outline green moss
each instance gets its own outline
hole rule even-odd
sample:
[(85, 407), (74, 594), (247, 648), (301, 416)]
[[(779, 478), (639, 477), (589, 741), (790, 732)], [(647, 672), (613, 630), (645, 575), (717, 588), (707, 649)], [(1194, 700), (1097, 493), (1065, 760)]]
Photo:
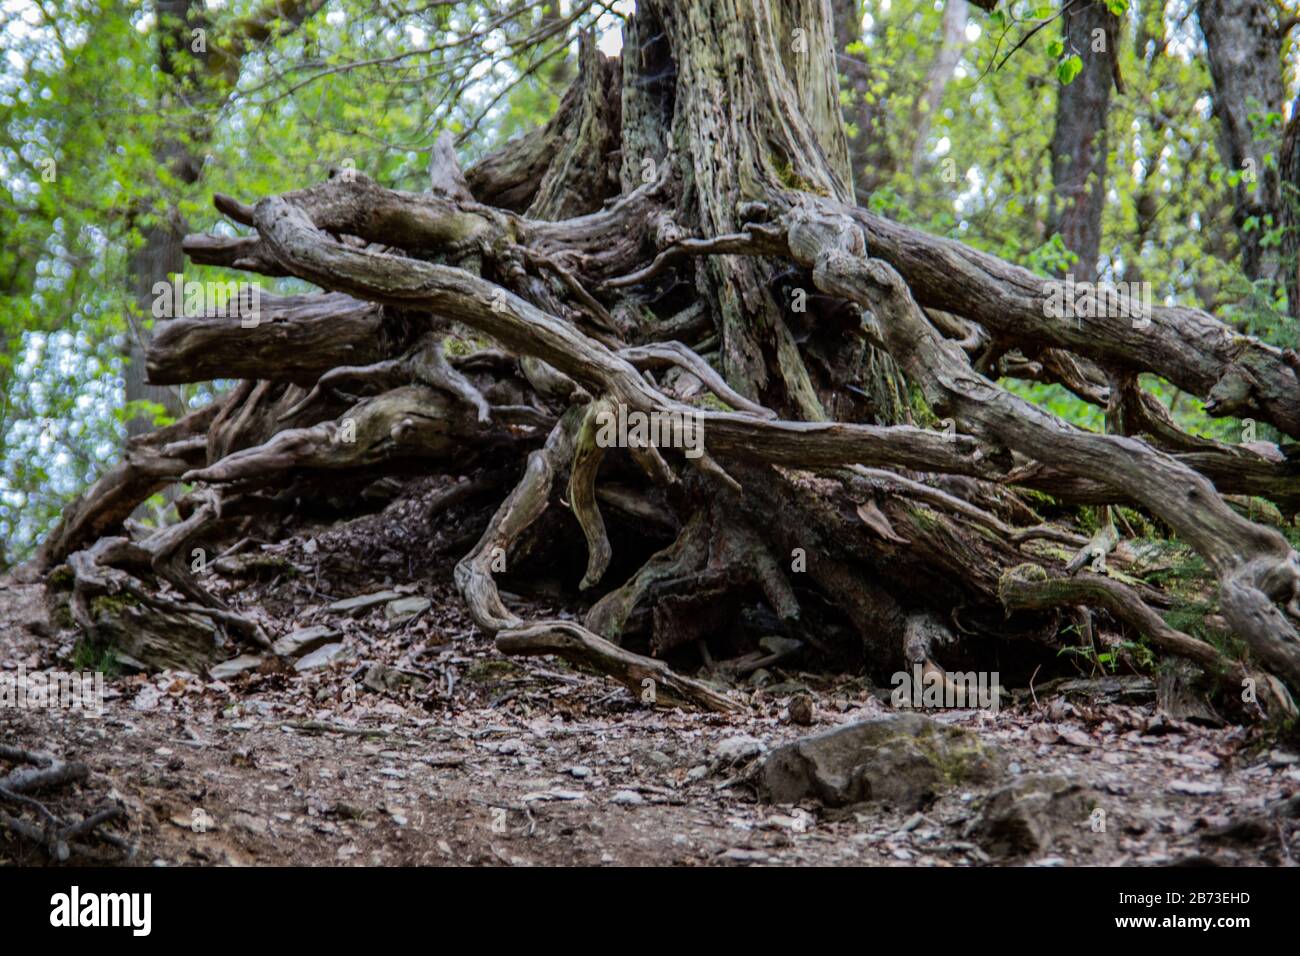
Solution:
[(1208, 643), (1230, 660), (1245, 660), (1248, 652), (1245, 643), (1229, 631), (1211, 625), (1206, 619), (1218, 611), (1217, 601), (1199, 600), (1180, 604), (1163, 613), (1162, 617), (1169, 626)]
[(1125, 522), (1137, 534), (1142, 537), (1155, 537), (1158, 533), (1158, 529), (1140, 512), (1132, 508), (1121, 506), (1115, 506), (1115, 510), (1121, 519), (1121, 524)]
[(1058, 504), (1057, 500), (1048, 493), (1035, 489), (1023, 487), (1016, 487), (1016, 493), (1026, 500), (1050, 507)]
[(695, 402), (695, 406), (723, 412), (733, 412), (734, 409), (716, 396), (709, 392), (705, 392)]
[(93, 599), (90, 604), (90, 609), (94, 618), (105, 616), (116, 619), (121, 617), (131, 611), (139, 608), (138, 602), (132, 598), (124, 595), (102, 595)]
[(933, 531), (939, 527), (939, 520), (937, 515), (929, 509), (922, 507), (909, 508), (909, 514), (915, 526), (920, 530), (924, 532), (928, 532)]
[(782, 184), (791, 189), (818, 195), (826, 195), (826, 190), (798, 175), (791, 164), (782, 159), (776, 162), (775, 171)]
[(981, 742), (973, 738), (967, 743), (957, 743), (963, 735), (951, 734), (945, 730), (929, 727), (916, 738), (917, 746), (950, 786), (956, 786), (976, 777), (980, 768), (987, 764), (989, 756)]
[(933, 428), (940, 428), (940, 420), (931, 407), (920, 388), (914, 384), (909, 387), (908, 403), (915, 417), (917, 423), (920, 427)]
[(46, 578), (47, 587), (54, 590), (69, 590), (74, 586), (75, 576), (71, 568), (67, 564), (62, 564), (50, 571)]
[(1282, 529), (1282, 532), (1287, 539), (1293, 549), (1300, 551), (1300, 526), (1293, 524)]
[(455, 357), (463, 357), (473, 353), (475, 350), (474, 344), (462, 338), (449, 336), (444, 341), (444, 351), (449, 355)]
[(1177, 593), (1196, 593), (1213, 583), (1213, 577), (1203, 557), (1184, 546), (1169, 542), (1158, 542), (1156, 546), (1168, 554), (1166, 567), (1157, 568), (1143, 575), (1144, 579), (1149, 583), (1161, 585)]

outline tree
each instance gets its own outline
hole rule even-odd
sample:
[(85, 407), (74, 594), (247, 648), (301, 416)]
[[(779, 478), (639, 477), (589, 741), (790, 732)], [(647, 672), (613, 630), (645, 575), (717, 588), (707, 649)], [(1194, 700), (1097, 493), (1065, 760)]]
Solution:
[(1218, 123), (1222, 158), (1233, 172), (1235, 213), (1233, 218), (1238, 231), (1242, 269), (1251, 281), (1269, 280), (1281, 288), (1284, 284), (1276, 242), (1268, 239), (1281, 222), (1278, 159), (1284, 98), (1281, 65), (1282, 34), (1277, 23), (1277, 5), (1267, 0), (1205, 0), (1196, 7), (1214, 83), (1214, 112)]
[[(270, 644), (257, 619), (228, 605), (192, 571), (192, 548), (209, 554), (256, 525), (295, 520), (295, 500), (353, 502), (380, 477), (406, 467), (473, 475), (480, 488), (513, 481), (475, 546), (458, 563), (455, 580), (476, 621), (506, 654), (553, 654), (602, 669), (657, 702), (734, 709), (741, 701), (670, 666), (745, 607), (761, 604), (771, 625), (831, 657), (856, 651), (877, 676), (913, 663), (993, 662), (1005, 641), (1047, 634), (1055, 654), (1057, 610), (1094, 605), (1162, 652), (1193, 659), (1237, 701), (1244, 680), (1276, 714), (1300, 686), (1300, 561), (1285, 535), (1244, 515), (1226, 495), (1260, 495), (1295, 513), (1294, 458), (1253, 443), (1231, 444), (1185, 434), (1140, 385), (1137, 373), (1152, 372), (1205, 402), (1207, 409), (1300, 435), (1300, 360), (1193, 308), (1108, 299), (1059, 315), (1063, 284), (962, 244), (891, 221), (857, 205), (836, 69), (837, 39), (826, 0), (641, 0), (615, 64), (584, 41), (574, 82), (551, 122), (462, 172), (447, 139), (430, 151), (429, 190), (392, 190), (359, 170), (336, 169), (325, 182), (248, 201), (217, 194), (214, 206), (245, 233), (190, 235), (183, 246), (193, 262), (312, 282), (323, 292), (263, 299), (255, 320), (215, 310), (166, 323), (151, 345), (146, 366), (156, 384), (242, 379), (223, 399), (129, 445), (126, 458), (72, 506), (42, 546), (39, 563), (68, 588), (70, 614), (87, 633), (121, 634), (108, 594), (134, 602), (134, 646), (196, 668), (210, 659), (212, 626), (262, 649)], [(1162, 593), (1103, 570), (1117, 542), (1074, 526), (1078, 504), (1128, 505), (1170, 530), (1214, 575), (1219, 612), (1252, 655), (1239, 661), (1161, 618)], [(1122, 377), (1124, 388), (1107, 399), (1121, 433), (1104, 435), (1069, 424), (989, 378), (993, 352), (1053, 348)], [(558, 561), (577, 530), (586, 546), (581, 588), (596, 599), (582, 620), (527, 620), (507, 605), (496, 580), (531, 561)], [(174, 526), (122, 535), (122, 519), (145, 494), (176, 481), (194, 485)], [(611, 582), (615, 541), (636, 554), (638, 566)], [(1018, 659), (1033, 663), (1033, 641), (1021, 641)], [(447, 348), (459, 329), (470, 349)]]
[(1117, 74), (1117, 20), (1102, 1), (1067, 6), (1062, 15), (1062, 50), (1066, 55), (1051, 147), (1054, 194), (1048, 233), (1060, 234), (1067, 249), (1078, 258), (1069, 270), (1080, 282), (1093, 282), (1097, 275), (1105, 200), (1107, 157), (1107, 127), (1111, 86)]
[[(268, 41), (281, 27), (292, 29), (321, 8), (324, 0), (286, 3), (276, 0), (266, 8), (236, 21), (231, 36), (217, 36), (202, 4), (191, 0), (159, 0), (155, 13), (159, 86), (158, 109), (174, 110), (183, 103), (190, 130), (168, 129), (155, 145), (155, 157), (164, 182), (176, 182), (182, 189), (196, 185), (202, 175), (202, 159), (194, 151), (212, 138), (208, 124), (212, 114), (230, 94), (239, 74), (239, 63), (251, 43)], [(126, 402), (159, 404), (173, 418), (183, 411), (182, 399), (172, 389), (150, 385), (145, 376), (145, 355), (151, 336), (151, 318), (156, 286), (183, 270), (184, 255), (180, 244), (187, 229), (175, 202), (159, 202), (160, 196), (146, 196), (127, 212), (128, 233), (139, 232), (138, 242), (128, 255), (129, 299), (136, 306), (130, 327), (125, 375)], [(138, 436), (150, 429), (153, 415), (136, 414), (127, 421), (127, 437)]]

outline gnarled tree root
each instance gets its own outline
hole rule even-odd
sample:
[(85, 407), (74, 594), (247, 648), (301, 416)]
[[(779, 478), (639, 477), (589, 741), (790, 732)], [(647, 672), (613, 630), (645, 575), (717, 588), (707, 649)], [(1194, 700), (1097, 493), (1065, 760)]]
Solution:
[(83, 840), (99, 840), (130, 856), (134, 850), (123, 838), (100, 827), (126, 817), (120, 805), (107, 804), (77, 820), (67, 821), (56, 814), (35, 793), (85, 781), (90, 772), (84, 763), (60, 760), (52, 755), (0, 743), (0, 760), (17, 766), (0, 779), (0, 803), (23, 815), (19, 817), (0, 809), (0, 828), (46, 850), (52, 862), (64, 863), (73, 857), (90, 860), (120, 859), (119, 855), (105, 858), (100, 849)]

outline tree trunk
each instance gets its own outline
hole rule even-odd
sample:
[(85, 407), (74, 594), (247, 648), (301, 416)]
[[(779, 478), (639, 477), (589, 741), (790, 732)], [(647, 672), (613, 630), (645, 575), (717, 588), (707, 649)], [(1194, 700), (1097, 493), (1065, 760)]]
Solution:
[[(249, 44), (266, 40), (277, 26), (296, 27), (323, 5), (324, 0), (271, 0), (263, 9), (255, 9), (238, 22), (234, 36), (210, 37), (211, 23), (200, 0), (158, 0), (156, 32), (158, 46), (159, 106), (165, 110), (188, 96), (192, 108), (205, 98), (215, 109), (238, 79), (241, 59)], [(138, 229), (141, 244), (128, 253), (128, 294), (138, 313), (128, 324), (125, 387), (126, 402), (145, 401), (160, 404), (175, 419), (183, 413), (182, 399), (176, 389), (159, 387), (148, 379), (146, 365), (147, 352), (154, 335), (152, 310), (154, 285), (183, 270), (184, 254), (182, 243), (187, 227), (174, 204), (161, 213), (136, 207), (127, 214), (128, 230)], [(155, 149), (156, 164), (185, 187), (199, 182), (203, 163), (186, 143), (175, 137), (164, 136)], [(127, 441), (152, 429), (152, 417), (137, 414), (127, 424)], [(204, 142), (209, 131), (192, 129), (194, 142)], [(200, 111), (191, 108), (188, 117), (200, 116)]]
[[(162, 405), (170, 416), (177, 419), (183, 410), (180, 398), (175, 389), (156, 386), (148, 382), (145, 366), (147, 350), (152, 337), (154, 285), (183, 270), (184, 256), (181, 243), (187, 229), (173, 206), (159, 218), (152, 216), (138, 228), (141, 244), (129, 252), (128, 259), (129, 300), (137, 312), (128, 324), (125, 378), (125, 398), (128, 403), (144, 401)], [(161, 105), (169, 105), (180, 91), (175, 88), (177, 61), (188, 53), (191, 41), (190, 20), (203, 5), (192, 0), (158, 0), (156, 28)], [(159, 143), (155, 155), (156, 164), (182, 183), (192, 184), (198, 180), (200, 163), (183, 144), (172, 138)], [(127, 423), (127, 439), (142, 435), (153, 427), (152, 415), (135, 415)], [(128, 215), (128, 223), (133, 226), (139, 217), (139, 210)]]
[(1300, 320), (1300, 100), (1292, 104), (1292, 115), (1286, 127), (1281, 146), (1278, 208), (1282, 233), (1280, 266), (1287, 295), (1288, 312), (1292, 320), (1289, 345), (1294, 348), (1300, 347), (1300, 336), (1297, 331)]
[(967, 0), (946, 0), (942, 23), (940, 45), (928, 70), (922, 94), (918, 99), (913, 114), (912, 130), (911, 167), (914, 177), (920, 174), (924, 150), (934, 114), (938, 109), (967, 43), (966, 34), (969, 12)]
[(883, 119), (878, 101), (871, 88), (871, 69), (861, 53), (851, 51), (850, 46), (862, 40), (863, 10), (859, 0), (831, 0), (835, 35), (837, 67), (844, 99), (843, 116), (852, 129), (847, 132), (850, 146), (850, 161), (856, 198), (861, 203), (866, 203), (874, 189), (889, 176), (893, 161), (884, 139)]
[(1063, 17), (1063, 37), (1066, 53), (1080, 55), (1084, 68), (1069, 84), (1060, 85), (1055, 128), (1051, 148), (1054, 189), (1047, 231), (1060, 234), (1066, 247), (1079, 258), (1068, 270), (1080, 282), (1096, 281), (1102, 234), (1102, 216), (1105, 203), (1107, 152), (1107, 121), (1116, 60), (1117, 21), (1102, 2), (1090, 2), (1068, 10)]
[(1214, 85), (1214, 114), (1218, 121), (1221, 159), (1231, 172), (1241, 175), (1234, 189), (1234, 221), (1238, 231), (1242, 269), (1252, 281), (1269, 280), (1285, 286), (1278, 255), (1263, 243), (1266, 236), (1281, 220), (1277, 159), (1281, 137), (1279, 127), (1261, 120), (1269, 114), (1282, 112), (1284, 99), (1276, 5), (1266, 0), (1204, 0), (1197, 8)]

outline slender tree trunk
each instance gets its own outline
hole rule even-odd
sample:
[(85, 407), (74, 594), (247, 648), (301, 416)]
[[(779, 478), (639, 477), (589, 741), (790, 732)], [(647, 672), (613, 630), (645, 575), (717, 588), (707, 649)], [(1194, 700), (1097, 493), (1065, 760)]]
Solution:
[(1232, 171), (1242, 175), (1234, 190), (1234, 221), (1238, 231), (1242, 269), (1251, 280), (1270, 280), (1285, 284), (1278, 255), (1263, 244), (1266, 234), (1280, 222), (1278, 170), (1268, 157), (1277, 157), (1282, 131), (1276, 126), (1261, 121), (1263, 116), (1283, 110), (1284, 94), (1275, 5), (1271, 0), (1204, 0), (1197, 8), (1214, 86), (1214, 113), (1218, 121), (1221, 161)]
[(1287, 125), (1281, 147), (1279, 193), (1279, 212), (1282, 235), (1280, 267), (1287, 294), (1288, 312), (1293, 322), (1289, 345), (1293, 348), (1300, 348), (1300, 339), (1297, 335), (1295, 322), (1300, 322), (1300, 97), (1292, 104), (1292, 115)]
[(1100, 253), (1105, 192), (1107, 148), (1107, 124), (1117, 44), (1116, 19), (1100, 1), (1069, 10), (1063, 18), (1063, 38), (1067, 54), (1076, 53), (1083, 61), (1082, 71), (1068, 84), (1060, 85), (1055, 130), (1051, 147), (1054, 190), (1049, 221), (1049, 233), (1060, 233), (1067, 249), (1079, 256), (1070, 270), (1078, 281), (1095, 281)]
[[(124, 372), (126, 402), (144, 401), (162, 405), (170, 416), (177, 417), (182, 407), (178, 393), (174, 388), (148, 384), (144, 359), (154, 335), (150, 325), (154, 283), (167, 279), (170, 274), (182, 271), (185, 262), (181, 245), (184, 231), (174, 227), (170, 221), (146, 227), (142, 231), (142, 245), (130, 254), (128, 267), (132, 301), (139, 313), (129, 324), (127, 360)], [(152, 415), (139, 414), (132, 417), (127, 424), (127, 439), (138, 436), (154, 428)]]
[(966, 29), (969, 17), (968, 0), (947, 0), (942, 21), (940, 45), (927, 73), (924, 89), (913, 112), (911, 160), (912, 175), (919, 175), (924, 156), (925, 146), (935, 113), (941, 105), (944, 93), (966, 46)]
[(862, 40), (863, 11), (859, 0), (831, 0), (835, 37), (837, 70), (841, 80), (844, 102), (843, 115), (850, 128), (847, 133), (850, 147), (850, 160), (856, 199), (864, 204), (878, 184), (888, 177), (892, 162), (884, 140), (880, 109), (871, 92), (871, 70), (861, 52), (850, 51), (850, 46)]
[[(323, 5), (324, 0), (270, 0), (241, 19), (231, 35), (220, 38), (210, 35), (211, 23), (202, 0), (156, 0), (159, 81), (158, 102), (166, 110), (180, 98), (182, 79), (191, 84), (187, 93), (192, 103), (204, 98), (218, 104), (238, 79), (241, 60), (250, 43), (265, 42), (277, 28), (298, 26)], [(127, 291), (139, 314), (129, 323), (125, 391), (126, 402), (145, 401), (159, 403), (175, 418), (184, 411), (178, 393), (173, 389), (155, 387), (146, 381), (145, 357), (154, 334), (150, 326), (154, 285), (184, 268), (184, 255), (181, 244), (187, 229), (174, 206), (159, 220), (151, 220), (138, 227), (141, 245), (129, 253)], [(154, 153), (158, 167), (167, 169), (171, 177), (185, 185), (197, 184), (202, 172), (202, 161), (181, 139), (164, 134)], [(128, 439), (151, 429), (153, 420), (146, 416), (136, 416), (127, 424)], [(206, 140), (207, 129), (194, 129), (191, 142)], [(195, 29), (204, 31), (200, 42), (196, 42)], [(139, 214), (137, 210), (128, 217), (131, 226)]]
[[(153, 336), (152, 327), (153, 285), (184, 269), (184, 255), (181, 246), (187, 228), (174, 208), (160, 220), (155, 218), (138, 228), (142, 244), (130, 252), (128, 259), (128, 292), (137, 312), (129, 322), (125, 392), (126, 402), (146, 401), (162, 405), (171, 417), (180, 417), (182, 408), (178, 393), (172, 388), (151, 385), (146, 380), (145, 356)], [(175, 87), (178, 59), (188, 53), (191, 44), (190, 21), (192, 14), (204, 8), (200, 0), (159, 0), (157, 7), (158, 22), (156, 27), (160, 84), (159, 100), (163, 105), (171, 103), (178, 91)], [(155, 156), (157, 164), (182, 182), (192, 184), (198, 180), (200, 165), (181, 142), (169, 138), (158, 144)], [(153, 427), (152, 416), (136, 415), (127, 422), (127, 439), (146, 433)]]

